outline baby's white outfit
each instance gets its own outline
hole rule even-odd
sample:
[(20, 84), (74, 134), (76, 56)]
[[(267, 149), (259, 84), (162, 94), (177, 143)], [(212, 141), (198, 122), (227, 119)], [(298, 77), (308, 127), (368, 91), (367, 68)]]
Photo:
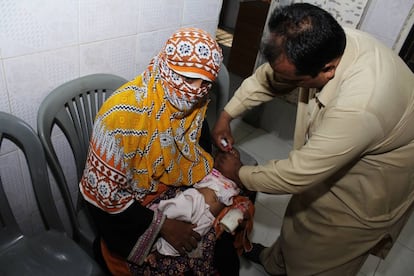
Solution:
[[(197, 188), (209, 188), (215, 191), (219, 201), (227, 206), (231, 205), (233, 202), (232, 198), (241, 191), (233, 181), (223, 176), (220, 172), (215, 169), (199, 182), (192, 186), (195, 188), (189, 188), (180, 193), (174, 198), (161, 201), (158, 206), (158, 210), (163, 212), (166, 217), (172, 219), (176, 219), (197, 224), (197, 226), (193, 229), (202, 236), (207, 233), (214, 222), (215, 218), (210, 211), (210, 206), (206, 203), (203, 195), (197, 191)], [(155, 244), (157, 251), (164, 255), (179, 256), (179, 252), (164, 239), (160, 237)], [(201, 251), (197, 248), (190, 253), (189, 255), (193, 257), (200, 257)]]

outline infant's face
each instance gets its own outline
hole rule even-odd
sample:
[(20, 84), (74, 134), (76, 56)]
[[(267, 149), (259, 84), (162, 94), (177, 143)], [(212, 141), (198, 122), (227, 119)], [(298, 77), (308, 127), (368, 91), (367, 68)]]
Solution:
[(216, 217), (225, 206), (224, 204), (219, 201), (214, 190), (204, 187), (206, 188), (199, 188), (197, 189), (204, 197), (206, 203), (210, 206), (210, 210), (214, 217), (215, 216)]

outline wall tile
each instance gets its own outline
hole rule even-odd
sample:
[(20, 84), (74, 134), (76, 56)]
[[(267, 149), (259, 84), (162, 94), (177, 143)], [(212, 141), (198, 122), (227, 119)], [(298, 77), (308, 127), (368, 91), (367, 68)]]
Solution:
[[(260, 126), (267, 131), (277, 136), (282, 139), (293, 143), (293, 137), (295, 125), (296, 117), (296, 105), (276, 97), (271, 101), (264, 104), (263, 112), (260, 116)], [(275, 114), (275, 110), (277, 110), (277, 114)]]
[(349, 26), (355, 28), (359, 23), (368, 0), (344, 0), (340, 1), (332, 0), (296, 0), (295, 2), (304, 2), (319, 6), (332, 14), (340, 24)]
[(258, 129), (253, 133), (248, 136), (237, 142), (237, 146), (238, 145), (248, 153), (252, 155), (258, 162), (260, 164), (266, 163), (268, 161), (274, 159), (283, 159), (287, 157), (292, 147), (287, 141), (283, 140), (276, 136), (267, 132), (262, 129)]
[(413, 263), (414, 257), (414, 252), (399, 244), (400, 243), (395, 243), (385, 260), (381, 261), (379, 266), (375, 273), (376, 276), (384, 276), (405, 275), (414, 275), (414, 267)]
[(281, 218), (283, 218), (284, 215), (291, 196), (290, 194), (284, 195), (276, 195), (263, 193), (259, 192), (257, 195), (256, 201), (261, 203), (262, 204), (271, 212), (275, 215)]
[(125, 37), (82, 45), (80, 47), (80, 71), (82, 76), (85, 75), (97, 73), (110, 73), (121, 76), (127, 79), (131, 79), (134, 75), (135, 65), (136, 37), (134, 36), (128, 36), (130, 37)]
[[(69, 186), (70, 191), (74, 192), (74, 191), (78, 192), (78, 188), (76, 166), (75, 160), (71, 149), (69, 143), (64, 135), (60, 134), (61, 135), (53, 135), (52, 143), (56, 151), (56, 154), (61, 164), (64, 164), (63, 168), (64, 175), (66, 176), (66, 180)], [(59, 127), (54, 127), (53, 134), (55, 131)]]
[(13, 152), (6, 154), (0, 156), (0, 173), (4, 188), (17, 222), (24, 234), (32, 235), (36, 233), (41, 229), (44, 229), (43, 223), (36, 203), (29, 172), (27, 168), (26, 160), (23, 154), (20, 150), (14, 150)]
[[(246, 123), (241, 119), (239, 118), (235, 118), (235, 119), (231, 121), (230, 125), (232, 132), (232, 134), (235, 140), (235, 144), (237, 145), (256, 130), (254, 127)], [(212, 127), (214, 126), (209, 126)]]
[(88, 1), (80, 1), (80, 17), (79, 15), (80, 27), (80, 43), (86, 43), (101, 40), (133, 35), (137, 33), (137, 28), (136, 23), (138, 19), (140, 9), (136, 0), (90, 0)]
[(28, 173), (22, 171), (21, 164), (19, 160), (18, 150), (13, 151), (13, 152), (0, 156), (0, 173), (6, 194), (8, 198), (14, 214), (17, 220), (23, 220), (23, 218), (30, 215), (29, 210), (30, 205), (27, 196), (27, 188), (24, 181), (23, 173)]
[(4, 72), (3, 68), (0, 63), (0, 111), (9, 112), (10, 112), (9, 98), (4, 77)]
[[(176, 0), (172, 1), (168, 0), (154, 0), (150, 1), (142, 0), (139, 3), (139, 12), (137, 28), (138, 28), (138, 33), (150, 32), (156, 30), (169, 29), (171, 28), (176, 29), (182, 24), (182, 20), (183, 8), (184, 0)], [(217, 14), (214, 16), (217, 17)]]
[(0, 44), (1, 56), (4, 58), (17, 56), (74, 45), (78, 43), (78, 1), (68, 0), (53, 1), (47, 0), (39, 0), (35, 1), (27, 0), (2, 0), (0, 3)]
[(372, 34), (387, 45), (387, 46), (392, 47), (394, 42), (396, 39), (413, 4), (414, 0), (395, 0), (393, 1), (381, 0), (371, 1), (370, 2), (369, 8), (364, 19), (361, 24), (360, 29)]
[(381, 259), (375, 256), (371, 255), (369, 255), (363, 266), (362, 266), (360, 271), (360, 275), (373, 276), (375, 275), (375, 272), (381, 260)]
[[(42, 219), (40, 215), (40, 211), (38, 207), (35, 195), (31, 178), (26, 161), (24, 154), (19, 149), (19, 158), (20, 166), (22, 169), (22, 182), (16, 182), (21, 185), (19, 189), (21, 200), (19, 201), (25, 200), (26, 208), (23, 216), (17, 216), (18, 221), (22, 228), (23, 233), (32, 234), (38, 233), (39, 229), (43, 229), (43, 224)], [(27, 211), (31, 220), (31, 225), (26, 225), (22, 223), (28, 218)], [(25, 199), (22, 194), (23, 188), (24, 185)], [(12, 183), (12, 185), (16, 185), (16, 183)], [(21, 204), (21, 202), (18, 203)]]
[(414, 213), (412, 213), (402, 231), (401, 232), (399, 237), (398, 238), (398, 242), (399, 242), (407, 247), (413, 251), (414, 251)]
[(220, 12), (221, 8), (221, 1), (216, 1), (194, 0), (185, 0), (184, 4), (183, 17), (183, 25), (188, 25), (193, 24), (199, 22), (207, 21), (211, 21), (211, 19), (215, 19)]
[(261, 243), (266, 246), (270, 246), (274, 241), (276, 241), (280, 233), (281, 228), (282, 224), (282, 219), (271, 212), (263, 205), (260, 203), (256, 203), (255, 206), (256, 209), (255, 212), (253, 230), (251, 236), (251, 240), (257, 243)]
[(53, 51), (39, 53), (31, 55), (4, 60), (4, 67), (11, 105), (11, 109), (12, 113), (23, 119), (36, 129), (36, 117), (38, 108), (42, 100), (51, 90), (67, 81), (75, 78), (79, 76), (79, 56), (77, 47), (71, 47)]
[(136, 75), (141, 74), (147, 67), (152, 58), (157, 55), (165, 44), (166, 40), (179, 28), (171, 28), (152, 32), (141, 33), (137, 35), (137, 39), (136, 62), (136, 66), (135, 71)]
[(194, 27), (202, 29), (208, 32), (211, 36), (215, 38), (218, 25), (218, 21), (206, 21), (202, 22), (196, 22), (192, 24), (186, 25), (183, 27)]
[(260, 265), (247, 260), (243, 257), (241, 257), (240, 260), (240, 275), (238, 276), (261, 276), (268, 275), (265, 271), (263, 267), (263, 266)]

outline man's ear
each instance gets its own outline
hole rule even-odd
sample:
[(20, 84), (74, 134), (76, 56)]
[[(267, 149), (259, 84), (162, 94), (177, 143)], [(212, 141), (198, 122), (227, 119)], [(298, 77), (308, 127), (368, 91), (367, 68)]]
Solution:
[(335, 69), (335, 66), (325, 66), (322, 70), (322, 72), (326, 73), (327, 72), (331, 71)]
[(326, 64), (325, 65), (323, 69), (321, 70), (322, 74), (324, 74), (326, 78), (330, 80), (331, 79), (335, 76), (335, 72), (337, 67), (339, 63), (339, 59), (336, 59)]

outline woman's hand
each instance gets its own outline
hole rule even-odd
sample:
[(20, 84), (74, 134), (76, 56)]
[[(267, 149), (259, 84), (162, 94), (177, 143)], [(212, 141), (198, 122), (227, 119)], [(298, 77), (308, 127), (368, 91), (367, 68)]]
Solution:
[(216, 122), (212, 131), (212, 137), (214, 142), (219, 149), (223, 151), (230, 151), (232, 148), (233, 143), (234, 145), (234, 139), (231, 133), (230, 123), (233, 118), (225, 111), (222, 111), (217, 121)]
[(166, 218), (161, 228), (160, 233), (163, 238), (169, 243), (182, 255), (186, 254), (186, 252), (190, 252), (197, 247), (198, 243), (201, 239), (201, 236), (192, 229), (196, 227), (196, 225), (186, 222), (178, 220)]

